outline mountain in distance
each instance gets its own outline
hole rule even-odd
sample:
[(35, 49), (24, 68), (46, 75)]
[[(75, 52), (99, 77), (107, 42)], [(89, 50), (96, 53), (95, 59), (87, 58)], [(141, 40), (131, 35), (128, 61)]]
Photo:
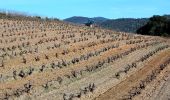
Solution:
[[(79, 24), (83, 24), (88, 22), (89, 20), (95, 22), (93, 23), (102, 28), (113, 30), (116, 31), (118, 31), (132, 33), (136, 33), (137, 30), (143, 26), (146, 25), (149, 20), (149, 18), (125, 18), (113, 19), (109, 19), (102, 17), (96, 17), (92, 18), (77, 16), (73, 16), (75, 17), (71, 17), (64, 20), (65, 21), (74, 23)], [(170, 19), (170, 15), (166, 14), (168, 15), (163, 15), (167, 18)]]
[(65, 21), (74, 23), (79, 24), (83, 24), (89, 22), (87, 21), (92, 21), (96, 24), (97, 24), (107, 21), (105, 20), (109, 20), (109, 19), (102, 17), (95, 17), (91, 18), (87, 17), (76, 16), (72, 16), (74, 17), (71, 17), (63, 20)]
[(112, 30), (126, 32), (136, 33), (136, 30), (145, 25), (146, 25), (149, 19), (147, 18), (137, 18), (139, 19), (131, 18), (122, 18), (118, 19), (108, 20), (99, 24), (100, 27)]
[(96, 23), (102, 23), (108, 20), (110, 20), (110, 19), (102, 17), (94, 17), (90, 19)]
[[(136, 33), (138, 29), (142, 27), (148, 23), (149, 19), (150, 18), (118, 18), (120, 19), (116, 19), (108, 20), (99, 24), (100, 27), (116, 31), (127, 32)], [(170, 19), (170, 15), (168, 14), (164, 15), (162, 15), (168, 19)]]
[(75, 17), (71, 17), (63, 20), (69, 22), (70, 22), (78, 24), (83, 24), (88, 22), (89, 20), (94, 22), (97, 26), (108, 29), (116, 31), (130, 32), (135, 33), (137, 29), (145, 25), (148, 21), (148, 19), (146, 18), (139, 19), (129, 18), (112, 19), (108, 19), (103, 17), (95, 17), (91, 18), (78, 16), (73, 16)]

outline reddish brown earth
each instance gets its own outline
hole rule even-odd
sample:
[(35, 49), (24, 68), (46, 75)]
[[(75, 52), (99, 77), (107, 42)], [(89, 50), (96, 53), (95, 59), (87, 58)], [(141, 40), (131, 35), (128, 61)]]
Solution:
[(140, 84), (141, 80), (145, 80), (155, 70), (159, 70), (161, 63), (164, 67), (156, 76), (153, 80), (146, 84), (145, 88), (140, 91), (140, 94), (134, 96), (130, 99), (141, 100), (165, 100), (169, 98), (169, 79), (170, 68), (168, 60), (170, 59), (170, 39), (166, 38), (140, 35), (118, 32), (97, 28), (92, 28), (84, 26), (80, 26), (67, 23), (60, 21), (25, 20), (17, 19), (9, 19), (5, 18), (0, 20), (0, 100), (6, 100), (4, 99), (15, 100), (84, 100), (113, 100), (122, 99), (128, 95), (129, 91)]
[[(122, 96), (126, 95), (126, 92), (127, 94), (129, 90), (138, 84), (139, 84), (140, 80), (143, 80), (150, 73), (166, 60), (170, 58), (170, 50), (166, 50), (168, 51), (162, 52), (156, 57), (150, 61), (144, 66), (143, 67), (143, 68), (136, 72), (132, 75), (128, 77), (123, 81), (119, 84), (110, 89), (103, 94), (96, 98), (96, 100), (105, 100), (103, 99), (110, 100), (116, 100), (121, 99)], [(142, 98), (138, 98), (139, 100)], [(168, 69), (165, 70), (169, 71)]]

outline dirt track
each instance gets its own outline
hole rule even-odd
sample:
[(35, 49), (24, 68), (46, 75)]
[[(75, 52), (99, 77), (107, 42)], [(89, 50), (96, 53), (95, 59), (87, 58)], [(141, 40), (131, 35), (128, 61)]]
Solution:
[(158, 93), (157, 96), (152, 100), (169, 100), (170, 98), (170, 74), (168, 78), (159, 91), (159, 95)]
[[(96, 98), (95, 100), (116, 100), (121, 99), (122, 96), (126, 95), (127, 92), (128, 94), (128, 92), (132, 87), (137, 85), (138, 84), (140, 80), (144, 79), (148, 74), (152, 72), (153, 69), (157, 68), (157, 66), (170, 57), (170, 50), (168, 50), (166, 51), (161, 53), (156, 57), (146, 64), (143, 68), (132, 75), (126, 78), (126, 80), (121, 82), (121, 83), (108, 90), (108, 91)], [(159, 93), (156, 97), (155, 100), (169, 100), (167, 99), (169, 96), (169, 92), (170, 92), (169, 90), (170, 88), (168, 88), (170, 84), (169, 80), (170, 80), (169, 78), (164, 84), (161, 89)], [(138, 98), (139, 100), (141, 99), (139, 98)]]

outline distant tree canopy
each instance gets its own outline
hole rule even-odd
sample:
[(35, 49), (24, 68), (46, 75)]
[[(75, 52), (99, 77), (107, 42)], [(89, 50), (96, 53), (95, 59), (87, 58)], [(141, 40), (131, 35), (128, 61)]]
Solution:
[(95, 21), (88, 20), (88, 22), (84, 24), (87, 26), (91, 26), (94, 22)]
[(146, 35), (161, 36), (166, 36), (166, 37), (168, 36), (169, 38), (170, 34), (170, 21), (167, 17), (163, 16), (160, 16), (156, 15), (152, 17), (151, 17), (146, 25), (145, 25), (137, 30), (138, 35), (139, 34)]
[(113, 30), (116, 31), (126, 32), (130, 33), (128, 32), (132, 33), (136, 33), (137, 29), (138, 29), (143, 26), (146, 25), (149, 19), (145, 18), (136, 19), (134, 18), (118, 18), (120, 19), (116, 19), (108, 20), (99, 24), (100, 27)]

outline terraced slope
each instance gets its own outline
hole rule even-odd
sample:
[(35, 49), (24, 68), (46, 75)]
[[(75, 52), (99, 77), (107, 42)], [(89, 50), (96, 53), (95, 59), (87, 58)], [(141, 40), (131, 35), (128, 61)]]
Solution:
[[(25, 20), (11, 19), (0, 19), (0, 99), (21, 100), (80, 100), (104, 100), (111, 99), (109, 100), (124, 99), (137, 99), (146, 98), (149, 93), (153, 99), (158, 97), (155, 95), (169, 90), (157, 88), (153, 94), (150, 88), (159, 86), (164, 88), (169, 85), (164, 85), (158, 84), (158, 80), (160, 80), (166, 76), (169, 76), (170, 48), (169, 39), (157, 37), (146, 36), (123, 33), (117, 33), (113, 31), (105, 30), (97, 28), (91, 28), (83, 26), (72, 25), (64, 22), (58, 21)], [(169, 84), (162, 81), (162, 84)], [(160, 91), (159, 93), (155, 92)]]

